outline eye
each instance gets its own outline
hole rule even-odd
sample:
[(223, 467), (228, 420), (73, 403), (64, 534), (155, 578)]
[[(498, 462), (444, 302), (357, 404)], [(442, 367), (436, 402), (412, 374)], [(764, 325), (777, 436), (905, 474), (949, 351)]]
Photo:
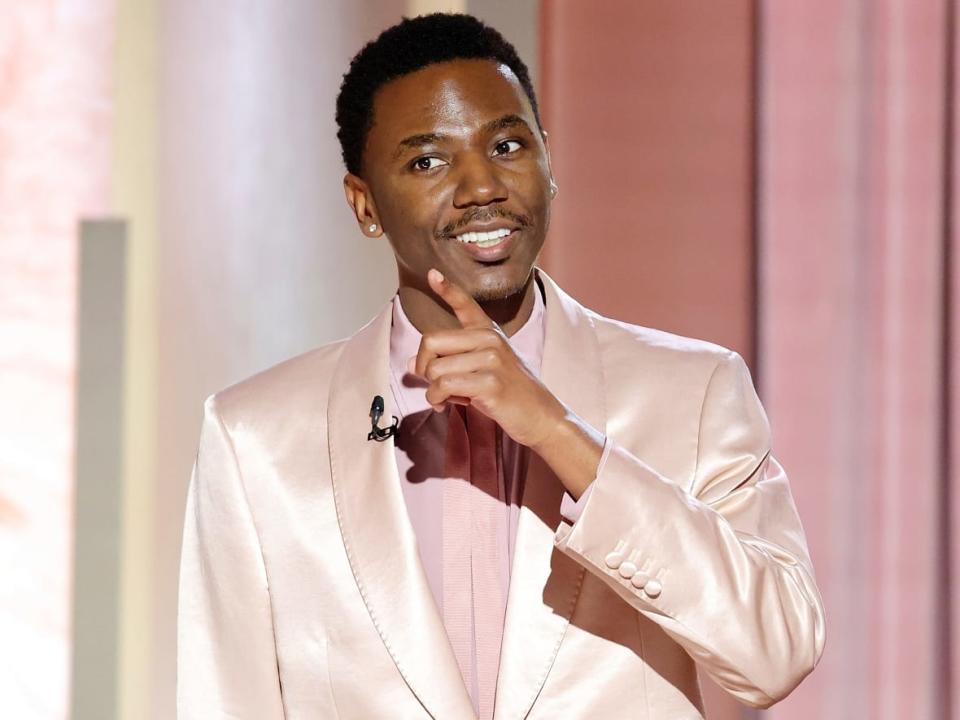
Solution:
[[(411, 164), (411, 170), (428, 171), (434, 169), (444, 162), (436, 157), (425, 156), (416, 159)], [(437, 165), (432, 164), (434, 161)]]
[(522, 143), (516, 140), (504, 140), (497, 143), (495, 147), (495, 154), (508, 154), (516, 151), (523, 147)]

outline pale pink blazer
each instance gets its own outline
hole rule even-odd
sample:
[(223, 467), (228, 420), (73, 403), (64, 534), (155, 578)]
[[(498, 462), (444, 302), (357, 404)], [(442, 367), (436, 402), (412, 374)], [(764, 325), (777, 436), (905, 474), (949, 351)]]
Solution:
[[(496, 719), (509, 720), (685, 719), (703, 717), (697, 667), (746, 704), (766, 707), (789, 693), (816, 665), (824, 645), (824, 615), (802, 530), (784, 471), (771, 455), (768, 423), (741, 356), (720, 346), (605, 318), (581, 306), (537, 268), (547, 296), (542, 380), (581, 417), (608, 435), (614, 445), (579, 520), (572, 528), (559, 514), (563, 488), (544, 463), (533, 455), (518, 527), (496, 700)], [(374, 319), (353, 336), (287, 361), (208, 398), (186, 512), (179, 596), (178, 705), (181, 720), (464, 719), (474, 715), (424, 573), (401, 492), (392, 442), (368, 442), (370, 400), (379, 393), (390, 403), (388, 360), (392, 305), (388, 302)], [(632, 583), (634, 567), (658, 581), (641, 589)]]

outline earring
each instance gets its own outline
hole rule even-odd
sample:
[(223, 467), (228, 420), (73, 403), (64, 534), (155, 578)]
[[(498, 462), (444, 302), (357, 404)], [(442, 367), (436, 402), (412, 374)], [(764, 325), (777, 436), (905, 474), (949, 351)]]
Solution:
[(373, 233), (374, 232), (375, 232), (377, 228), (377, 224), (370, 224), (368, 227), (369, 232)]
[(549, 191), (551, 198), (555, 198), (558, 192), (558, 187), (551, 179)]

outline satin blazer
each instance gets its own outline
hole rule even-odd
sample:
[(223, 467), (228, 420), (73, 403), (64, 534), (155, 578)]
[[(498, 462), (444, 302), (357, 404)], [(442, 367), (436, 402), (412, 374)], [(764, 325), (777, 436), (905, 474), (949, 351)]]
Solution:
[[(564, 488), (546, 464), (532, 453), (523, 495), (506, 614), (495, 711), (496, 720), (702, 719), (697, 668), (749, 706), (767, 707), (790, 692), (815, 667), (824, 645), (824, 616), (803, 533), (784, 471), (771, 454), (768, 422), (741, 357), (721, 346), (606, 318), (580, 305), (537, 267), (547, 300), (542, 382), (580, 417), (607, 435), (611, 448), (581, 515), (573, 526), (559, 516)], [(179, 587), (178, 712), (181, 720), (466, 719), (475, 716), (424, 572), (402, 495), (392, 442), (368, 442), (370, 400), (379, 393), (393, 411), (387, 370), (392, 307), (389, 303), (353, 336), (295, 357), (208, 398), (187, 502)]]

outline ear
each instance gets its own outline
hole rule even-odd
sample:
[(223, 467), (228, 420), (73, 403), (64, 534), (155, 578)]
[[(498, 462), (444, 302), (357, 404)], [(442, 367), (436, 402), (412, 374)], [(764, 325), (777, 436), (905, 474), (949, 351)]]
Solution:
[(545, 154), (547, 161), (550, 180), (551, 185), (556, 186), (555, 180), (552, 167), (548, 138), (548, 134), (546, 130), (541, 129), (541, 132), (543, 140)]
[(344, 177), (343, 182), (346, 199), (354, 213), (362, 233), (368, 237), (375, 238), (383, 234), (383, 228), (378, 216), (372, 194), (368, 185), (362, 178), (348, 172)]

